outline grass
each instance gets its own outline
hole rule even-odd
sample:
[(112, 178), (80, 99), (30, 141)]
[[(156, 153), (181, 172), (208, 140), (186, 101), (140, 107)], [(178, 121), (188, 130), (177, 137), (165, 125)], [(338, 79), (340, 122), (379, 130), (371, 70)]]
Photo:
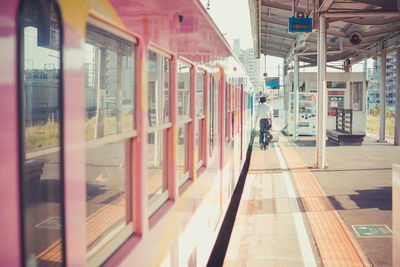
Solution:
[(59, 145), (60, 132), (59, 121), (52, 122), (49, 120), (46, 124), (40, 125), (29, 126), (25, 128), (25, 144), (27, 152), (37, 149), (42, 148)]
[[(114, 115), (109, 117), (105, 117), (104, 120), (104, 135), (116, 134), (117, 132), (117, 119)], [(133, 130), (133, 117), (132, 113), (123, 111), (122, 116), (122, 131)], [(88, 140), (94, 138), (95, 132), (96, 116), (94, 116), (87, 120), (86, 121), (86, 131), (85, 129), (86, 136), (86, 140)]]
[[(48, 147), (55, 146), (59, 145), (60, 134), (60, 130), (59, 121), (52, 122), (49, 118), (49, 121), (44, 124), (29, 126), (25, 128), (25, 142), (26, 151), (30, 152), (37, 149), (42, 149)], [(104, 121), (104, 135), (116, 134), (116, 117), (107, 117)], [(122, 131), (131, 130), (133, 129), (133, 122), (132, 113), (123, 111), (122, 116)], [(94, 138), (96, 117), (95, 116), (86, 121), (86, 140)]]
[[(379, 134), (380, 120), (379, 114), (378, 116), (368, 114), (367, 117), (367, 130), (368, 130), (374, 133)], [(385, 131), (386, 135), (393, 137), (394, 137), (394, 117), (389, 117), (391, 118), (386, 118), (385, 123)]]

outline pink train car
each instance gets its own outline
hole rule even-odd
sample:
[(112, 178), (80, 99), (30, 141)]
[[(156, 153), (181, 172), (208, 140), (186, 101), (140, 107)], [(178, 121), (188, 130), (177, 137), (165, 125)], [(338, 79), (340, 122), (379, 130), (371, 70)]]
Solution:
[(252, 86), (243, 68), (233, 55), (227, 42), (198, 0), (115, 0), (93, 1), (16, 0), (0, 2), (0, 77), (0, 212), (0, 266), (202, 266), (206, 265), (244, 161), (252, 124)]

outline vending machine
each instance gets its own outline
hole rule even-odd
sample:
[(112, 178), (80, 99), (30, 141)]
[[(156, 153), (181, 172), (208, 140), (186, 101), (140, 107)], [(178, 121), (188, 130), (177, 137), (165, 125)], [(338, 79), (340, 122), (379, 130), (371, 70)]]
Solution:
[[(299, 135), (315, 135), (316, 131), (316, 93), (311, 93), (299, 92), (299, 104), (298, 117), (297, 121), (298, 126), (297, 130)], [(294, 93), (290, 93), (290, 100), (289, 102), (290, 106), (289, 119), (287, 127), (285, 129), (287, 135), (293, 135), (294, 125)]]

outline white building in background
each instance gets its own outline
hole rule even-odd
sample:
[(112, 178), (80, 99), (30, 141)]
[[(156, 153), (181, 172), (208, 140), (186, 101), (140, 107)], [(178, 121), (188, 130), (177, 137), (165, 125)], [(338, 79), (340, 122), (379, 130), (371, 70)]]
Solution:
[(264, 64), (264, 60), (260, 59), (256, 59), (254, 56), (254, 52), (253, 48), (244, 50), (240, 48), (240, 39), (233, 39), (233, 51), (247, 71), (251, 81), (254, 86), (255, 91), (262, 91), (264, 87), (264, 83), (263, 74), (265, 68)]
[(233, 51), (236, 56), (239, 57), (240, 51), (240, 39), (234, 39), (233, 42)]
[[(367, 72), (368, 86), (368, 108), (367, 106), (369, 112), (374, 108), (380, 103), (380, 91), (381, 69), (381, 58), (373, 58), (373, 68), (369, 68)], [(395, 111), (396, 87), (397, 86), (396, 81), (396, 53), (387, 55), (386, 72), (386, 105), (393, 114)]]

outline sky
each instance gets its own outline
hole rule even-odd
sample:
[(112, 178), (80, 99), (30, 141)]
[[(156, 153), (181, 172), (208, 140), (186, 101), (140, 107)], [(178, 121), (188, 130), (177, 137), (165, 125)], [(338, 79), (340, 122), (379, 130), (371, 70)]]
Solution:
[(249, 10), (248, 5), (248, 0), (200, 0), (204, 7), (207, 7), (207, 3), (209, 2), (211, 8), (208, 11), (210, 15), (232, 47), (233, 39), (240, 38), (241, 44), (241, 48), (244, 49), (252, 48), (253, 47), (251, 31), (251, 27)]
[[(208, 12), (227, 40), (229, 44), (233, 47), (233, 39), (240, 39), (240, 48), (245, 50), (246, 49), (253, 48), (253, 42), (252, 38), (250, 16), (248, 4), (248, 0), (200, 0), (200, 1), (206, 9), (208, 1), (210, 5)], [(282, 72), (282, 59), (277, 57), (267, 56), (266, 60), (267, 64), (266, 73), (267, 71), (269, 77), (274, 77), (278, 76), (278, 64)], [(265, 60), (263, 55), (261, 58)]]

